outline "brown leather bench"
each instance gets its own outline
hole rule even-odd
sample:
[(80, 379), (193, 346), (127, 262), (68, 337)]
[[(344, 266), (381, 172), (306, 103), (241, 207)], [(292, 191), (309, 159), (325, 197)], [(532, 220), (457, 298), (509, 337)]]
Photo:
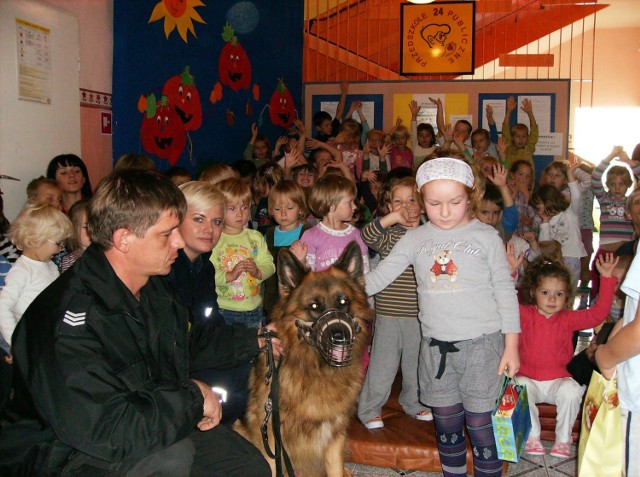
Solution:
[[(397, 377), (393, 385), (391, 395), (387, 403), (383, 408), (381, 416), (384, 422), (384, 428), (369, 431), (355, 416), (350, 425), (348, 447), (346, 460), (355, 463), (387, 468), (428, 471), (433, 472), (442, 472), (439, 456), (435, 439), (435, 430), (433, 422), (419, 421), (405, 414), (398, 400), (401, 383)], [(473, 474), (471, 452), (467, 452), (467, 468), (469, 473)]]
[[(355, 416), (350, 423), (348, 446), (346, 460), (350, 462), (378, 467), (435, 472), (442, 472), (435, 437), (435, 430), (433, 422), (419, 421), (405, 414), (398, 401), (401, 383), (398, 377), (394, 383), (389, 400), (382, 410), (382, 416), (385, 426), (383, 428), (370, 431), (365, 428)], [(555, 420), (556, 410), (555, 406), (547, 404), (540, 404), (541, 439), (555, 441)], [(578, 418), (573, 428), (572, 439), (576, 443), (580, 427), (580, 419)], [(473, 474), (472, 453), (467, 451), (467, 472)], [(508, 467), (508, 463), (504, 462), (504, 473)]]

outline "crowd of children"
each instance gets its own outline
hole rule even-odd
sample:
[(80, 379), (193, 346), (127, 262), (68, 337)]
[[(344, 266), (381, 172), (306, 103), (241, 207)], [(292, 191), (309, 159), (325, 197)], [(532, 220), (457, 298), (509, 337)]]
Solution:
[[(618, 145), (595, 168), (576, 156), (546, 165), (536, 185), (534, 156), (539, 131), (531, 102), (525, 98), (520, 105), (530, 124), (511, 124), (518, 102), (509, 96), (500, 138), (490, 105), (486, 109), (489, 131), (463, 120), (447, 125), (441, 99), (429, 98), (436, 109), (436, 125), (418, 122), (421, 106), (411, 101), (409, 128), (399, 118), (389, 131), (369, 128), (360, 102), (352, 101), (344, 119), (349, 87), (344, 83), (335, 117), (323, 111), (314, 113), (312, 129), (297, 119), (292, 130), (273, 143), (254, 124), (241, 160), (231, 165), (214, 164), (203, 171), (198, 180), (213, 185), (224, 213), (215, 242), (200, 243), (215, 271), (216, 312), (225, 323), (257, 327), (265, 325), (278, 298), (277, 254), (286, 247), (311, 271), (331, 267), (351, 240), (359, 243), (364, 261), (367, 293), (375, 298), (376, 319), (357, 412), (359, 420), (370, 430), (385, 427), (381, 415), (399, 366), (403, 373), (399, 402), (407, 414), (420, 421), (434, 420), (444, 475), (466, 475), (465, 425), (474, 451), (475, 475), (499, 475), (501, 466), (491, 428), (491, 415), (504, 373), (527, 385), (533, 426), (525, 451), (534, 455), (544, 454), (536, 404), (543, 401), (557, 405), (556, 441), (550, 455), (569, 456), (570, 433), (585, 389), (566, 368), (575, 351), (574, 332), (598, 327), (604, 320), (624, 322), (615, 328), (615, 342), (624, 345), (637, 337), (637, 287), (628, 277), (622, 289), (629, 297), (623, 316), (622, 299), (615, 300), (617, 255), (634, 255), (640, 230), (640, 189), (632, 190), (640, 170), (640, 148), (631, 157)], [(0, 239), (1, 263), (11, 267), (0, 295), (0, 330), (5, 363), (11, 363), (11, 332), (32, 299), (79, 258), (91, 242), (87, 227), (90, 186), (86, 168), (78, 156), (66, 155), (53, 158), (46, 175), (28, 183), (26, 207)], [(610, 344), (599, 346), (595, 357), (606, 374), (618, 363), (625, 362), (621, 380), (621, 403), (628, 412), (638, 410), (635, 379), (640, 367), (632, 351), (613, 350)], [(599, 251), (592, 256), (593, 198), (601, 205)], [(575, 295), (592, 282), (598, 295), (589, 310), (584, 292), (577, 310), (573, 312)], [(173, 168), (165, 173), (181, 188), (193, 178), (185, 168)], [(117, 167), (149, 168), (143, 156), (125, 155)], [(631, 427), (632, 439), (637, 439), (638, 427)]]

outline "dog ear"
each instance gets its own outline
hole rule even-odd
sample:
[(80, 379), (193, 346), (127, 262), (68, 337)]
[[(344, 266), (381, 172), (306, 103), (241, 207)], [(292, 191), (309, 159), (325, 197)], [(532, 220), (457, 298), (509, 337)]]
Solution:
[(287, 249), (282, 249), (278, 254), (278, 278), (280, 286), (280, 292), (281, 296), (286, 296), (300, 283), (306, 272), (305, 267), (300, 262), (294, 254)]
[(359, 245), (356, 241), (351, 241), (347, 246), (334, 266), (348, 273), (357, 282), (364, 286), (363, 267), (363, 263), (362, 252)]

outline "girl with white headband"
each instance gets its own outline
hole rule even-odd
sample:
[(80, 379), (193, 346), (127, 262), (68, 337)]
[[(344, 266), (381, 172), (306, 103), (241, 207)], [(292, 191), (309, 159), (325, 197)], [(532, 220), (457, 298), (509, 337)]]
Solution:
[(365, 276), (367, 293), (372, 296), (385, 288), (409, 265), (413, 265), (416, 276), (422, 337), (419, 366), (420, 401), (432, 408), (444, 476), (466, 476), (466, 446), (463, 429), (466, 423), (473, 449), (475, 476), (501, 476), (502, 461), (498, 458), (491, 422), (491, 413), (499, 393), (503, 372), (513, 377), (519, 369), (518, 339), (520, 330), (517, 296), (502, 242), (496, 230), (473, 217), (483, 192), (470, 166), (462, 160), (446, 158), (428, 160), (417, 170), (416, 181), (430, 222), (406, 233), (376, 269)]

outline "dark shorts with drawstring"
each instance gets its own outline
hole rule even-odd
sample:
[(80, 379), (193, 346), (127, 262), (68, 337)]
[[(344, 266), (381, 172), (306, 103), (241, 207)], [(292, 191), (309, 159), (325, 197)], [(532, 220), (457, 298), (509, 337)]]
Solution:
[[(504, 335), (499, 331), (491, 334), (472, 339), (454, 342), (443, 342), (427, 337), (422, 338), (419, 366), (420, 401), (428, 406), (441, 407), (462, 403), (465, 410), (472, 412), (484, 412), (491, 411), (495, 405), (500, 389), (501, 377), (496, 373), (504, 350)], [(444, 369), (440, 368), (443, 357), (445, 361)], [(443, 374), (436, 379), (440, 369)], [(452, 351), (451, 344), (459, 351)]]

